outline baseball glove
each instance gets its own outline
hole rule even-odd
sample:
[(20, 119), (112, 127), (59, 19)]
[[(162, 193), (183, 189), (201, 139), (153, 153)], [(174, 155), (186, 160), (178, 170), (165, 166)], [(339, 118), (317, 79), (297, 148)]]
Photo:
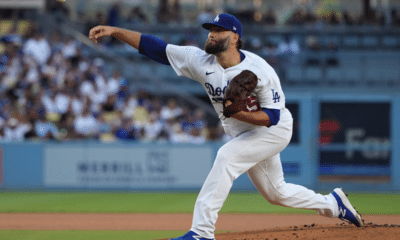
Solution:
[[(228, 86), (227, 86), (223, 101), (223, 114), (226, 118), (230, 118), (234, 114), (240, 111), (247, 111), (247, 100), (250, 95), (256, 87), (258, 82), (258, 77), (252, 72), (248, 70), (244, 70), (230, 81)], [(232, 104), (228, 106), (224, 106), (228, 100), (232, 102)]]

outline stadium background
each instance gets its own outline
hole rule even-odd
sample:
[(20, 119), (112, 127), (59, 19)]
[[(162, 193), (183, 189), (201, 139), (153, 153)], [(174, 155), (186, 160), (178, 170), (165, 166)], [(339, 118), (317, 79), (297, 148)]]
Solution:
[[(292, 112), (295, 122), (292, 143), (281, 153), (286, 181), (300, 184), (319, 191), (327, 192), (338, 186), (354, 193), (365, 194), (367, 199), (397, 199), (400, 186), (400, 151), (395, 146), (400, 146), (400, 17), (398, 13), (400, 1), (388, 0), (355, 0), (349, 1), (315, 0), (271, 1), (261, 0), (241, 1), (237, 0), (125, 1), (102, 0), (94, 1), (40, 1), (13, 1), (1, 0), (0, 5), (1, 20), (0, 99), (0, 128), (1, 152), (0, 190), (1, 212), (87, 212), (84, 208), (53, 208), (52, 204), (60, 204), (56, 197), (70, 199), (62, 203), (64, 207), (79, 202), (93, 203), (93, 199), (84, 193), (103, 194), (118, 203), (119, 194), (142, 193), (139, 201), (150, 202), (167, 194), (177, 195), (152, 206), (160, 212), (191, 212), (195, 197), (211, 167), (217, 149), (230, 138), (224, 134), (202, 86), (194, 81), (177, 76), (170, 67), (156, 63), (114, 39), (106, 38), (96, 45), (87, 39), (88, 30), (97, 24), (114, 25), (154, 35), (174, 44), (203, 46), (208, 33), (199, 26), (221, 12), (228, 12), (238, 17), (243, 23), (244, 49), (257, 53), (268, 61), (278, 73), (287, 99), (287, 106)], [(255, 190), (247, 176), (242, 176), (233, 183), (232, 198), (244, 195), (251, 199), (257, 199)], [(293, 212), (272, 207), (265, 202), (250, 210), (240, 203), (225, 212)], [(396, 201), (387, 201), (381, 206), (382, 212), (366, 207), (374, 204), (360, 198), (356, 199), (368, 214), (389, 214)], [(188, 206), (180, 208), (171, 207), (173, 200), (182, 198), (182, 193), (188, 193)], [(142, 205), (134, 205), (118, 212), (156, 212)], [(113, 212), (113, 208), (104, 204), (88, 212)]]

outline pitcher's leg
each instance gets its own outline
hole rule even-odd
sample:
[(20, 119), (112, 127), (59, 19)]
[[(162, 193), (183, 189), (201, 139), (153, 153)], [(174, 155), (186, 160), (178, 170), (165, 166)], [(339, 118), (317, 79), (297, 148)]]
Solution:
[(221, 148), (218, 153), (214, 164), (197, 198), (194, 209), (192, 226), (191, 231), (195, 232), (203, 237), (213, 239), (215, 227), (214, 225), (217, 220), (219, 211), (223, 205), (229, 193), (235, 179), (255, 164), (253, 163), (239, 163), (234, 161), (233, 150), (226, 151), (227, 148)]
[(267, 128), (255, 131), (249, 131), (244, 133), (227, 143), (219, 149), (213, 166), (197, 198), (194, 210), (192, 228), (191, 230), (206, 238), (213, 238), (215, 229), (214, 225), (218, 217), (218, 212), (222, 207), (229, 193), (235, 179), (259, 162), (282, 151), (287, 144), (288, 140), (279, 140), (279, 137), (273, 136)]
[(337, 203), (332, 194), (326, 195), (322, 195), (315, 192), (302, 186), (285, 182), (284, 179), (282, 167), (279, 154), (278, 154), (257, 164), (246, 172), (255, 186), (265, 199), (266, 198), (271, 204), (297, 208), (316, 210), (321, 215), (329, 217), (337, 217), (338, 215)]

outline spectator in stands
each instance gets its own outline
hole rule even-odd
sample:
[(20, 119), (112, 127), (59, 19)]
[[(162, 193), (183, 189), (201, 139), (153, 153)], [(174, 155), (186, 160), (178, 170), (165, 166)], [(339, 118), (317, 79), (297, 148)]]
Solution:
[(84, 100), (82, 97), (82, 96), (78, 90), (75, 94), (71, 94), (71, 98), (69, 107), (69, 111), (70, 113), (75, 115), (78, 116), (82, 114), (83, 108), (85, 104)]
[(107, 25), (107, 15), (102, 11), (97, 11), (96, 15), (95, 13), (95, 18), (93, 24), (94, 25)]
[[(122, 77), (120, 72), (114, 71), (111, 77), (107, 77), (104, 71), (104, 61), (100, 59), (90, 60), (82, 54), (82, 47), (78, 44), (71, 44), (69, 39), (66, 44), (61, 42), (61, 36), (53, 37), (50, 47), (51, 52), (47, 60), (43, 65), (39, 66), (39, 60), (31, 55), (23, 56), (18, 54), (18, 46), (6, 49), (7, 55), (3, 55), (0, 60), (3, 65), (2, 86), (6, 91), (0, 94), (0, 115), (6, 123), (3, 129), (8, 140), (38, 138), (43, 140), (58, 139), (65, 141), (76, 139), (98, 138), (103, 141), (108, 142), (118, 139), (131, 138), (127, 130), (128, 124), (136, 129), (142, 128), (143, 139), (154, 141), (190, 142), (195, 143), (203, 143), (207, 133), (207, 123), (204, 118), (204, 111), (198, 109), (193, 112), (188, 111), (190, 118), (190, 127), (186, 132), (176, 126), (183, 115), (183, 109), (176, 101), (168, 99), (167, 106), (163, 104), (160, 98), (151, 96), (144, 90), (140, 90), (131, 94), (127, 80)], [(153, 126), (145, 124), (152, 123), (155, 115), (162, 115), (166, 118), (167, 122), (157, 117)], [(26, 123), (20, 123), (13, 117), (15, 112), (21, 112), (17, 119), (26, 119)], [(148, 137), (149, 130), (154, 131), (161, 128), (156, 137)], [(139, 140), (140, 130), (135, 132), (135, 138)], [(120, 119), (134, 119), (129, 124)], [(167, 132), (167, 126), (171, 130)], [(104, 94), (103, 98), (98, 96)], [(96, 101), (101, 99), (105, 101)]]
[(168, 23), (170, 21), (171, 17), (170, 8), (169, 10), (168, 0), (160, 0), (159, 3), (159, 9), (157, 15), (157, 19), (158, 23)]
[(107, 122), (105, 117), (104, 113), (102, 113), (98, 115), (97, 120), (98, 118), (99, 132), (99, 139), (101, 142), (108, 143), (113, 142), (117, 140), (116, 131), (117, 126), (115, 126)]
[(317, 37), (312, 35), (310, 36), (308, 36), (305, 41), (306, 43), (307, 48), (312, 51), (321, 51), (322, 49), (322, 47)]
[(332, 41), (328, 43), (327, 51), (330, 53), (332, 53), (327, 58), (326, 62), (327, 66), (336, 67), (340, 66), (339, 65), (339, 61), (336, 55), (336, 54), (339, 50), (338, 47), (335, 42)]
[(375, 12), (374, 17), (374, 25), (379, 26), (384, 26), (386, 23), (385, 14), (384, 16), (383, 10), (379, 10), (377, 9), (373, 12)]
[[(322, 50), (322, 47), (317, 37), (312, 35), (313, 36), (308, 36), (306, 39), (306, 45), (307, 49), (312, 51), (314, 52), (318, 52)], [(306, 64), (310, 66), (317, 66), (320, 64), (320, 60), (319, 58), (312, 55), (308, 57), (306, 61)]]
[(66, 4), (64, 3), (65, 1), (52, 0), (48, 0), (47, 2), (46, 0), (46, 11), (50, 14), (56, 17), (56, 21), (61, 22), (68, 18), (70, 14), (70, 11)]
[(90, 70), (87, 70), (84, 74), (83, 78), (84, 78), (83, 82), (80, 85), (80, 90), (79, 88), (80, 93), (84, 96), (89, 96), (93, 91), (95, 82), (94, 78), (94, 74), (92, 74)]
[(136, 107), (139, 105), (138, 99), (136, 94), (131, 94), (130, 96), (125, 99), (125, 101), (121, 102), (119, 106), (118, 104), (118, 108), (123, 112), (123, 116), (125, 117), (129, 117), (133, 118), (134, 116)]
[(260, 55), (262, 55), (270, 65), (274, 67), (275, 66), (278, 64), (278, 61), (276, 49), (277, 49), (275, 45), (272, 42), (268, 41), (263, 47), (260, 52)]
[(148, 22), (148, 18), (147, 17), (143, 12), (140, 6), (135, 6), (130, 12), (126, 19), (126, 23), (134, 24), (139, 23), (146, 23)]
[(200, 129), (200, 130), (204, 130), (207, 126), (207, 120), (206, 122), (205, 117), (206, 115), (204, 110), (200, 108), (196, 108), (193, 115), (194, 115), (194, 127)]
[(184, 131), (180, 123), (176, 122), (174, 122), (171, 126), (169, 133), (169, 139), (171, 143), (188, 143), (190, 140), (190, 135)]
[(287, 35), (286, 35), (283, 41), (278, 45), (277, 50), (276, 50), (278, 55), (281, 54), (285, 54), (296, 55), (300, 53), (300, 47), (296, 39), (295, 38), (291, 38)]
[(72, 36), (68, 36), (64, 43), (63, 43), (61, 47), (61, 51), (64, 57), (68, 59), (76, 56), (78, 52), (78, 43)]
[(266, 12), (264, 16), (263, 21), (266, 25), (275, 25), (277, 22), (275, 13), (272, 8), (269, 8), (267, 12)]
[(119, 26), (120, 20), (120, 14), (121, 8), (119, 3), (117, 2), (113, 4), (112, 4), (111, 8), (108, 13), (108, 21), (107, 21), (109, 26)]
[(42, 114), (38, 117), (40, 118), (34, 123), (35, 129), (35, 135), (41, 140), (59, 139), (59, 133), (57, 128), (55, 124), (54, 123), (47, 120), (44, 114)]
[(174, 0), (172, 5), (171, 12), (171, 17), (170, 21), (174, 23), (178, 23), (178, 24), (182, 23), (182, 16), (181, 9), (180, 0)]
[(341, 22), (337, 12), (332, 12), (327, 16), (325, 16), (325, 20), (328, 25), (339, 25)]
[(207, 7), (204, 11), (199, 14), (197, 18), (198, 23), (203, 24), (203, 23), (212, 22), (216, 15), (212, 8), (211, 7)]
[(51, 49), (49, 44), (44, 35), (41, 31), (36, 31), (33, 38), (28, 39), (25, 44), (24, 47), (24, 53), (28, 55), (32, 55), (37, 61), (40, 65), (42, 65), (46, 64), (46, 63), (49, 58), (51, 54)]
[(100, 112), (102, 107), (101, 106), (105, 103), (107, 99), (107, 95), (104, 88), (102, 88), (97, 84), (95, 84), (94, 83), (92, 92), (88, 96), (90, 99), (92, 103), (92, 109), (91, 107), (92, 112), (97, 113), (99, 113)]
[(192, 128), (189, 137), (189, 142), (195, 144), (201, 144), (205, 143), (207, 139), (206, 138), (202, 133), (201, 129), (197, 128)]
[(143, 133), (142, 140), (147, 142), (148, 141), (155, 141), (159, 138), (161, 134), (164, 129), (164, 124), (162, 123), (158, 113), (153, 111), (149, 113), (148, 121), (143, 127)]
[(252, 52), (259, 52), (262, 48), (262, 44), (261, 39), (257, 37), (254, 37), (250, 39), (249, 43), (246, 47), (246, 49)]
[(58, 94), (56, 89), (51, 89), (53, 90), (49, 90), (48, 93), (44, 94), (42, 97), (42, 103), (45, 108), (46, 113), (47, 117), (53, 120), (54, 121), (58, 121), (60, 118), (64, 109), (60, 109), (64, 106), (60, 106), (60, 102), (61, 102), (57, 96), (57, 94)]
[(354, 25), (354, 20), (350, 14), (349, 14), (347, 10), (344, 10), (342, 13), (343, 18), (343, 22), (346, 26), (350, 26)]
[(161, 119), (167, 121), (165, 120), (175, 119), (181, 116), (182, 116), (183, 112), (182, 108), (179, 106), (178, 106), (177, 102), (174, 98), (171, 98), (167, 100), (167, 105), (162, 108), (160, 115)]
[(304, 16), (304, 22), (308, 25), (314, 26), (318, 25), (319, 21), (320, 22), (316, 15), (309, 9), (307, 9)]
[(306, 10), (303, 8), (297, 8), (299, 9), (295, 9), (289, 18), (286, 22), (286, 24), (291, 25), (301, 25), (305, 23), (305, 18)]
[(66, 141), (71, 140), (75, 140), (81, 138), (81, 135), (78, 135), (75, 130), (75, 119), (76, 119), (75, 115), (71, 113), (66, 113), (68, 114), (63, 115), (58, 123), (59, 131), (59, 136), (61, 140)]
[(391, 10), (390, 14), (391, 16), (391, 24), (394, 26), (400, 26), (400, 17), (398, 13), (398, 11), (394, 6)]
[(183, 131), (187, 132), (185, 133), (190, 133), (191, 129), (194, 128), (194, 116), (191, 112), (189, 106), (183, 106), (182, 108), (182, 112), (181, 116), (177, 119), (180, 124), (181, 124)]
[(21, 46), (23, 42), (23, 40), (21, 36), (17, 34), (17, 25), (15, 22), (12, 27), (8, 33), (4, 36), (1, 39), (1, 41), (5, 43), (9, 43), (17, 46)]
[(146, 90), (142, 89), (140, 89), (137, 93), (138, 106), (142, 106), (143, 108), (147, 109), (147, 110), (152, 108), (152, 103), (151, 98), (149, 94)]
[(121, 71), (115, 70), (111, 78), (109, 78), (106, 84), (106, 89), (107, 95), (113, 95), (117, 94), (120, 89), (121, 84), (125, 81), (126, 81), (122, 76), (120, 72)]
[(29, 132), (30, 131), (32, 127), (30, 124), (26, 123), (21, 123), (15, 118), (9, 118), (7, 122), (6, 126), (4, 130), (4, 140), (8, 142), (21, 141), (25, 140), (25, 134)]
[(122, 118), (120, 126), (118, 126), (116, 132), (115, 130), (115, 135), (117, 139), (125, 141), (132, 141), (136, 140), (136, 130), (133, 124), (132, 123), (132, 118)]
[(281, 42), (278, 46), (276, 50), (276, 54), (279, 59), (279, 63), (283, 65), (284, 66), (289, 66), (297, 64), (298, 60), (298, 56), (300, 52), (300, 47), (296, 39), (295, 38), (291, 38), (287, 35), (286, 34), (284, 41)]
[(44, 91), (39, 90), (37, 90), (42, 92), (36, 92), (34, 85), (30, 85), (32, 86), (24, 90), (24, 97), (25, 95), (24, 102), (25, 106), (27, 110), (26, 111), (26, 116), (29, 121), (33, 123), (37, 121), (39, 117), (39, 116), (43, 115), (47, 116), (45, 108), (41, 100), (41, 95), (42, 95)]
[(77, 116), (74, 122), (74, 129), (77, 134), (78, 134), (79, 138), (91, 138), (96, 137), (99, 132), (99, 125), (97, 120), (93, 115), (88, 105), (86, 105), (83, 110), (83, 111), (82, 115)]

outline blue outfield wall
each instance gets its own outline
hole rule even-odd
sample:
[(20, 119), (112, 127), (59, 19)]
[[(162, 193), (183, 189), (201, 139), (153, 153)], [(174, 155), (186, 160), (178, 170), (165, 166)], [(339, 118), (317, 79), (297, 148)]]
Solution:
[[(281, 154), (282, 163), (286, 181), (302, 185), (312, 189), (329, 191), (336, 187), (342, 187), (349, 190), (374, 191), (400, 191), (400, 150), (393, 146), (400, 146), (400, 96), (362, 96), (336, 95), (320, 97), (304, 94), (291, 94), (287, 101), (291, 108), (295, 123), (293, 141)], [(199, 190), (213, 164), (216, 153), (223, 143), (209, 143), (201, 145), (157, 143), (142, 143), (138, 144), (118, 143), (105, 144), (96, 142), (83, 141), (79, 142), (57, 143), (52, 142), (40, 143), (4, 143), (0, 145), (2, 152), (0, 182), (0, 188), (14, 190), (175, 190)], [(235, 181), (232, 190), (256, 190), (245, 173)]]

